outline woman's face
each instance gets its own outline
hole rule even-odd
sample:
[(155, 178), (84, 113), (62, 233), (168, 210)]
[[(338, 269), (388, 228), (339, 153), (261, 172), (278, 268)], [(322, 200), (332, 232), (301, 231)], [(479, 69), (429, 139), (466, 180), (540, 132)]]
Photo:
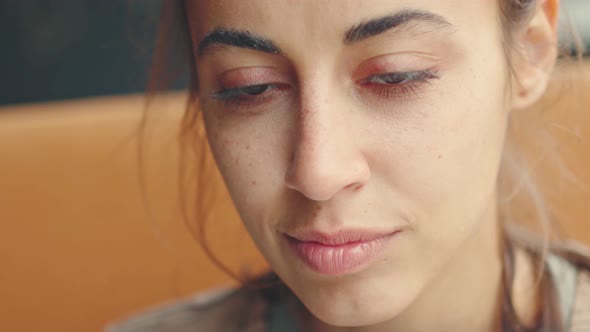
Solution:
[(453, 257), (466, 254), (464, 249), (494, 217), (496, 178), (503, 149), (509, 106), (506, 96), (508, 78), (496, 0), (327, 0), (323, 1), (263, 0), (194, 0), (188, 8), (198, 74), (199, 98), (212, 150), (242, 220), (271, 266), (311, 312), (324, 321), (336, 325), (372, 324), (393, 317), (409, 307), (440, 274)]

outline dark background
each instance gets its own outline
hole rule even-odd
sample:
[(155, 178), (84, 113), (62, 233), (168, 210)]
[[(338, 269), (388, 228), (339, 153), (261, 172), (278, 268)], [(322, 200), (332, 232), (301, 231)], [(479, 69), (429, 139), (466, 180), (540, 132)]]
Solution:
[(89, 96), (118, 94), (144, 91), (159, 11), (159, 1), (139, 0), (135, 1), (123, 0), (16, 0), (12, 1), (0, 0), (0, 104), (8, 104), (65, 99)]
[[(145, 88), (153, 40), (155, 33), (160, 1), (153, 0), (0, 0), (0, 105), (9, 104), (67, 99), (92, 96), (143, 92)], [(590, 0), (564, 0), (565, 15), (590, 46)], [(183, 87), (181, 82), (176, 87)]]

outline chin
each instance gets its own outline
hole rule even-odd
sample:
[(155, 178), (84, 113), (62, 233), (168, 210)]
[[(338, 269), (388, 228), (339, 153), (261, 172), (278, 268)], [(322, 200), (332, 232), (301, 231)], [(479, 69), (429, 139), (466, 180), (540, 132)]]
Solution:
[[(391, 281), (385, 282), (366, 281), (357, 281), (358, 285), (350, 285), (344, 284), (307, 287), (297, 295), (308, 311), (325, 324), (342, 327), (368, 326), (386, 322), (394, 319), (408, 308), (416, 298), (420, 288), (415, 284), (406, 287), (392, 286), (404, 284)], [(390, 285), (384, 288), (380, 285)]]
[(347, 327), (368, 326), (386, 322), (393, 319), (400, 314), (401, 310), (396, 310), (395, 306), (378, 308), (367, 305), (363, 308), (353, 309), (333, 303), (311, 303), (308, 305), (304, 303), (311, 314), (324, 323), (332, 326)]

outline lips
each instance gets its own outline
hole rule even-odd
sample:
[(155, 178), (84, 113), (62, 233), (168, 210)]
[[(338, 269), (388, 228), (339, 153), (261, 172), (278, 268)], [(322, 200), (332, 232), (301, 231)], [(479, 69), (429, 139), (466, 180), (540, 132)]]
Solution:
[(389, 232), (354, 231), (343, 231), (333, 234), (327, 234), (313, 231), (309, 231), (285, 236), (289, 246), (300, 259), (309, 267), (316, 272), (327, 275), (342, 275), (357, 272), (367, 267), (373, 262), (383, 256), (386, 250), (391, 244), (392, 240), (399, 231)]

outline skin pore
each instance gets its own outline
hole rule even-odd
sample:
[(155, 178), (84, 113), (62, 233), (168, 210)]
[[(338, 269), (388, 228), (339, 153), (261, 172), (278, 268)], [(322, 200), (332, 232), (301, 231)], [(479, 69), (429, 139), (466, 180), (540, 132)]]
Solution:
[[(198, 75), (198, 100), (204, 116), (210, 146), (235, 205), (252, 238), (275, 271), (303, 304), (298, 313), (305, 331), (498, 331), (502, 263), (501, 234), (496, 208), (496, 184), (511, 110), (529, 106), (542, 94), (556, 54), (529, 45), (551, 41), (554, 31), (553, 14), (541, 5), (528, 26), (516, 37), (523, 40), (524, 58), (513, 63), (522, 83), (510, 85), (510, 74), (502, 44), (497, 1), (475, 0), (297, 0), (194, 0), (187, 7)], [(343, 229), (397, 232), (382, 258), (353, 273), (333, 276), (317, 273), (304, 264), (286, 244), (285, 237), (309, 229), (331, 235)], [(526, 292), (532, 283), (530, 268), (517, 269), (517, 310), (527, 322), (535, 318), (535, 291)], [(528, 265), (526, 258), (519, 258), (518, 265)]]

